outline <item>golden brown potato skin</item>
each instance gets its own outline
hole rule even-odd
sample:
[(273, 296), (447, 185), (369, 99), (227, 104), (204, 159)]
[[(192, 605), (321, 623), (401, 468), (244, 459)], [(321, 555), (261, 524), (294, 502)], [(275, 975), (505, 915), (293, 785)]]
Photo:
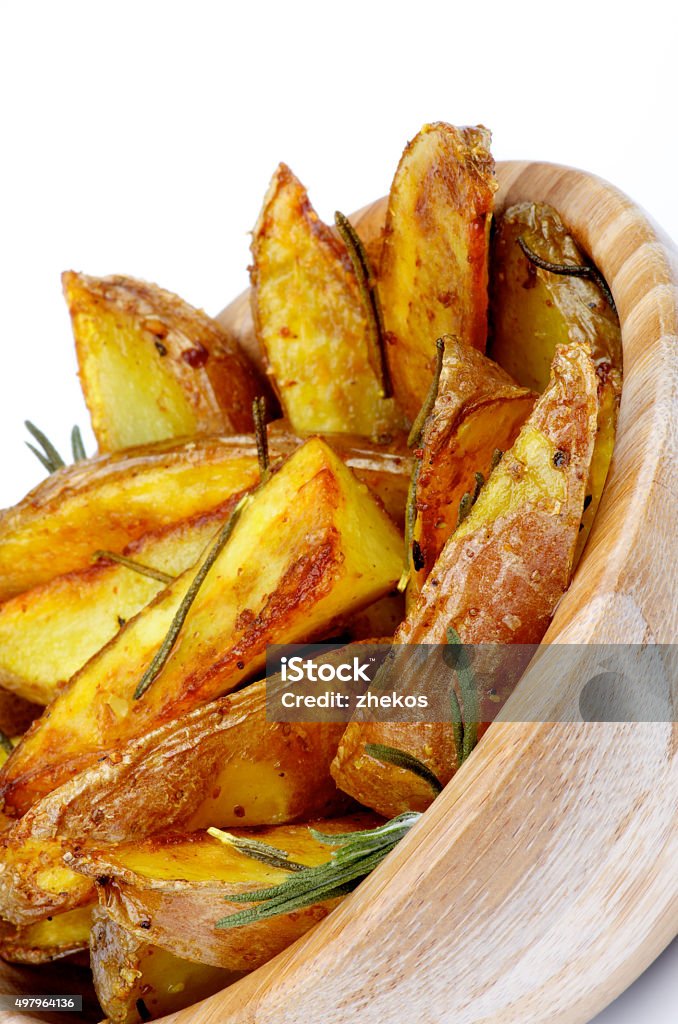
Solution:
[(122, 276), (95, 278), (69, 271), (61, 277), (71, 316), (82, 388), (91, 416), (93, 430), (102, 453), (173, 437), (221, 433), (242, 433), (253, 429), (252, 402), (258, 395), (271, 394), (267, 384), (235, 341), (222, 326), (175, 295), (153, 284)]
[[(88, 459), (57, 471), (40, 484), (22, 502), (0, 513), (0, 602), (65, 573), (91, 565), (91, 556), (99, 548), (118, 552), (145, 534), (213, 510), (258, 483), (259, 475), (256, 447), (252, 435), (200, 438), (182, 443), (167, 441)], [(332, 436), (328, 441), (349, 467), (376, 493), (393, 519), (402, 525), (412, 459), (401, 436), (397, 435), (385, 444), (372, 444), (364, 438)], [(283, 429), (271, 432), (271, 457), (287, 456), (304, 441)]]
[(410, 420), (414, 420), (426, 396), (433, 375), (436, 339), (450, 333), (483, 352), (486, 344), (489, 231), (496, 184), (488, 130), (482, 127), (456, 128), (442, 122), (426, 125), (405, 149), (394, 178), (389, 198), (379, 279), (379, 286), (387, 337), (387, 353), (395, 396)]
[(16, 927), (0, 921), (0, 957), (8, 962), (30, 964), (38, 964), (72, 955), (88, 947), (93, 907), (83, 906), (22, 927)]
[(21, 928), (44, 921), (49, 917), (82, 907), (93, 900), (92, 882), (75, 873), (62, 862), (66, 849), (60, 839), (35, 839), (26, 836), (20, 822), (4, 832), (0, 841), (0, 917)]
[(270, 825), (337, 814), (346, 809), (346, 797), (338, 791), (328, 771), (345, 727), (343, 723), (281, 723), (266, 720), (266, 681), (262, 680), (196, 709), (152, 731), (108, 755), (33, 805), (14, 827), (15, 841), (89, 838), (111, 843), (142, 838), (170, 829)]
[(318, 218), (310, 203), (306, 190), (286, 165), (280, 164), (272, 179), (252, 238), (251, 295), (255, 328), (268, 363), (268, 371), (293, 429), (300, 433), (352, 433), (375, 438), (402, 425), (403, 419), (392, 399), (384, 399), (368, 355), (369, 325), (365, 305), (345, 246), (338, 236)]
[(476, 350), (449, 335), (446, 340), (436, 402), (425, 424), (418, 453), (421, 457), (416, 480), (415, 519), (410, 550), (411, 573), (407, 600), (413, 599), (420, 590), (450, 535), (456, 528), (460, 502), (465, 493), (473, 493), (477, 471), (487, 478), (491, 469), (494, 453), (511, 447), (523, 423), (533, 408), (536, 395), (525, 388), (521, 388), (495, 363)]
[(498, 220), (492, 246), (490, 292), (490, 354), (521, 384), (542, 392), (548, 381), (550, 365), (556, 345), (579, 341), (589, 347), (599, 380), (599, 412), (598, 433), (587, 486), (588, 505), (584, 513), (575, 558), (575, 566), (585, 545), (599, 505), (613, 451), (622, 379), (622, 351), (620, 327), (617, 315), (597, 283), (589, 279), (558, 275), (535, 266), (516, 244), (520, 235), (537, 255), (555, 264), (583, 264), (584, 258), (556, 211), (546, 204), (521, 203), (508, 209)]
[[(584, 502), (586, 482), (595, 442), (598, 410), (597, 379), (587, 347), (575, 344), (556, 349), (550, 383), (512, 446), (488, 480), (470, 514), (449, 539), (408, 616), (393, 640), (397, 644), (446, 644), (448, 627), (453, 627), (464, 644), (537, 644), (543, 638), (557, 603), (569, 584)], [(340, 787), (361, 802), (390, 817), (427, 801), (419, 780), (407, 770), (384, 764), (364, 753), (365, 742), (379, 742), (412, 752), (436, 772), (452, 745), (452, 726), (443, 726), (443, 737), (428, 737), (429, 725), (366, 725), (352, 721), (345, 733), (331, 771)], [(445, 782), (456, 766), (452, 757), (440, 780)]]
[(91, 937), (91, 960), (93, 980), (98, 1000), (110, 1024), (141, 1024), (150, 1017), (140, 1015), (140, 1008), (153, 1019), (163, 1017), (202, 1000), (237, 980), (242, 975), (218, 968), (185, 960), (138, 938), (115, 922), (103, 907), (95, 907)]
[[(169, 834), (136, 844), (114, 844), (97, 847), (86, 844), (69, 859), (73, 867), (95, 879), (100, 900), (113, 920), (140, 939), (156, 945), (180, 957), (236, 971), (247, 971), (262, 965), (324, 918), (340, 900), (334, 899), (236, 929), (215, 929), (215, 922), (242, 907), (227, 900), (230, 895), (278, 884), (291, 876), (289, 872), (249, 858), (201, 831), (187, 835)], [(328, 862), (333, 848), (313, 838), (306, 825), (284, 825), (254, 830), (232, 829), (234, 835), (248, 835), (286, 851), (292, 860), (309, 866)], [(365, 813), (315, 823), (322, 832), (346, 832), (373, 827), (381, 822), (373, 815)]]
[(75, 676), (26, 735), (0, 773), (0, 788), (7, 812), (22, 815), (34, 801), (91, 764), (105, 752), (230, 690), (263, 672), (267, 644), (304, 642), (327, 635), (333, 624), (394, 589), (402, 570), (402, 536), (380, 505), (323, 441), (313, 438), (296, 450), (244, 508), (231, 538), (202, 585), (166, 664), (142, 699), (134, 700), (135, 689), (165, 636), (195, 573), (191, 570), (179, 577), (119, 631), (110, 643)]

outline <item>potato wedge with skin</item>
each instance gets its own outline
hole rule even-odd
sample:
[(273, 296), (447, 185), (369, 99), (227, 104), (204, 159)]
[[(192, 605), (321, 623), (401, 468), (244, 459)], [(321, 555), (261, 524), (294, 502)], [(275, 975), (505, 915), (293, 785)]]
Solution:
[[(167, 585), (110, 560), (100, 560), (96, 564), (55, 578), (0, 605), (0, 683), (17, 694), (40, 705), (49, 705), (65, 682), (116, 635), (119, 629)], [(239, 500), (237, 495), (212, 511), (144, 535), (121, 552), (128, 558), (175, 577), (195, 564)], [(41, 709), (35, 708), (34, 719)]]
[(190, 831), (212, 825), (219, 827), (269, 825), (332, 815), (346, 809), (346, 797), (338, 791), (328, 771), (345, 727), (344, 723), (289, 723), (269, 721), (266, 716), (266, 681), (262, 680), (200, 707), (148, 733), (102, 759), (33, 805), (14, 827), (14, 845), (36, 841), (97, 839), (108, 843), (144, 838), (170, 829)]
[(202, 1000), (237, 980), (242, 974), (183, 959), (140, 939), (116, 923), (102, 906), (94, 910), (94, 921), (91, 934), (91, 961), (94, 986), (100, 1004), (110, 1024), (137, 1024), (168, 1015)]
[[(541, 641), (555, 609), (570, 580), (585, 495), (585, 487), (594, 448), (598, 412), (597, 377), (586, 346), (575, 344), (556, 349), (550, 382), (512, 446), (490, 476), (469, 515), (448, 540), (417, 601), (393, 640), (397, 644), (446, 644), (448, 627), (454, 628), (464, 644), (535, 644)], [(365, 724), (352, 721), (345, 733), (331, 770), (340, 788), (388, 818), (409, 809), (423, 809), (434, 797), (423, 790), (419, 779), (404, 769), (381, 763), (365, 752), (365, 743), (383, 743), (413, 753), (446, 783), (457, 768), (451, 725), (442, 727), (442, 734), (431, 736), (431, 726), (423, 724)], [(391, 668), (397, 680), (397, 655)], [(441, 768), (450, 756), (446, 772)]]
[[(134, 844), (114, 844), (97, 847), (84, 846), (70, 857), (70, 865), (97, 880), (100, 901), (114, 920), (138, 938), (157, 945), (175, 955), (235, 971), (248, 971), (262, 965), (324, 918), (339, 901), (335, 899), (232, 930), (215, 928), (216, 921), (241, 908), (238, 903), (229, 903), (228, 896), (278, 884), (291, 876), (289, 871), (267, 865), (244, 854), (202, 831), (186, 835), (170, 834)], [(285, 825), (254, 830), (232, 829), (232, 835), (252, 837), (287, 852), (291, 860), (310, 866), (327, 862), (334, 848), (315, 839), (306, 825)], [(373, 814), (363, 813), (318, 823), (323, 832), (347, 832), (373, 827), (379, 823)]]
[(175, 295), (149, 283), (122, 276), (95, 278), (69, 271), (62, 275), (63, 288), (71, 316), (83, 392), (91, 415), (93, 430), (102, 453), (174, 437), (190, 437), (198, 434), (237, 433), (253, 430), (252, 403), (257, 396), (270, 392), (267, 384), (235, 341), (222, 326)]
[(253, 440), (214, 438), (197, 439), (189, 443), (163, 442), (84, 460), (55, 472), (26, 496), (21, 503), (0, 513), (0, 602), (70, 571), (91, 565), (92, 554), (98, 549), (121, 551), (126, 545), (151, 531), (216, 508), (230, 497), (254, 486), (260, 477)]
[(330, 625), (393, 590), (402, 570), (402, 541), (399, 531), (369, 492), (322, 440), (312, 438), (296, 451), (245, 506), (231, 536), (202, 585), (166, 664), (141, 699), (134, 700), (135, 689), (164, 639), (181, 602), (196, 573), (191, 568), (124, 626), (112, 641), (75, 676), (26, 735), (0, 773), (0, 788), (7, 812), (22, 815), (35, 800), (90, 765), (105, 752), (234, 688), (263, 670), (267, 644), (305, 642), (326, 634)]
[(266, 719), (266, 681), (259, 681), (229, 696), (217, 699), (117, 749), (35, 803), (14, 825), (5, 842), (0, 879), (0, 915), (19, 923), (41, 920), (92, 898), (90, 885), (63, 864), (64, 843), (91, 840), (110, 842), (137, 840), (172, 829), (269, 825), (341, 813), (347, 809), (348, 798), (337, 789), (329, 770), (345, 727), (342, 723), (276, 723)]
[(402, 416), (392, 399), (383, 399), (375, 372), (370, 365), (368, 312), (344, 243), (320, 220), (310, 204), (306, 191), (287, 166), (281, 163), (274, 175), (252, 238), (251, 294), (254, 322), (282, 407), (294, 430), (303, 434), (319, 432), (346, 432), (375, 438), (403, 424)]
[(387, 336), (386, 347), (395, 396), (410, 420), (414, 420), (427, 394), (433, 375), (436, 355), (435, 340), (450, 333), (483, 352), (486, 344), (489, 232), (496, 184), (488, 130), (482, 127), (456, 128), (440, 122), (426, 125), (404, 151), (391, 186), (379, 278), (379, 287)]
[[(98, 548), (120, 552), (125, 546), (149, 532), (210, 511), (259, 482), (259, 470), (254, 437), (253, 436), (199, 438), (183, 443), (163, 442), (89, 459), (55, 472), (16, 506), (0, 513), (0, 602), (68, 572), (91, 565), (91, 556)], [(377, 494), (396, 522), (403, 523), (411, 459), (401, 438), (376, 446), (363, 439), (334, 437), (328, 440), (345, 462)], [(299, 438), (281, 430), (271, 439), (271, 458), (289, 455), (304, 442)]]
[(492, 274), (490, 284), (491, 355), (520, 383), (539, 391), (546, 387), (555, 346), (573, 341), (586, 344), (590, 349), (599, 379), (599, 411), (598, 434), (587, 487), (587, 506), (582, 520), (583, 528), (578, 538), (575, 565), (582, 553), (600, 502), (613, 450), (622, 378), (622, 352), (620, 327), (617, 315), (598, 284), (590, 279), (559, 275), (535, 266), (517, 244), (521, 236), (533, 252), (551, 263), (580, 265), (586, 261), (556, 211), (546, 204), (523, 203), (510, 208), (499, 218), (492, 248)]
[(511, 447), (522, 425), (534, 406), (536, 395), (527, 389), (517, 386), (499, 366), (471, 347), (449, 336), (445, 340), (441, 375), (435, 404), (425, 424), (419, 447), (421, 458), (416, 478), (415, 517), (409, 554), (411, 571), (408, 595), (409, 600), (419, 592), (449, 537), (456, 528), (460, 502), (465, 493), (473, 493), (477, 471), (486, 479), (491, 471), (494, 453)]
[(9, 962), (29, 964), (38, 964), (68, 956), (88, 948), (93, 908), (90, 904), (19, 928), (0, 922), (0, 957)]

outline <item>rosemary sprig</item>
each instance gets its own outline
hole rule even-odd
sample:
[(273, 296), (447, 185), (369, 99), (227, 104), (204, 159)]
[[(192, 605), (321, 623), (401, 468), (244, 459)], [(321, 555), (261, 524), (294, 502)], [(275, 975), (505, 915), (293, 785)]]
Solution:
[(475, 472), (475, 483), (473, 492), (467, 492), (463, 495), (459, 505), (457, 520), (457, 528), (466, 519), (477, 500), (485, 480), (484, 475), (480, 472)]
[(443, 785), (434, 773), (422, 762), (417, 758), (405, 751), (385, 745), (368, 742), (365, 746), (365, 753), (382, 762), (406, 769), (426, 782), (437, 796), (442, 791)]
[(266, 401), (263, 395), (255, 398), (253, 402), (252, 411), (254, 424), (261, 483), (265, 483), (270, 477), (270, 464), (267, 429), (266, 422)]
[(523, 236), (518, 236), (517, 242), (524, 254), (530, 262), (542, 270), (562, 276), (570, 276), (590, 279), (599, 287), (613, 311), (617, 312), (615, 303), (610, 289), (604, 277), (593, 263), (575, 264), (558, 264), (544, 259), (532, 250)]
[(232, 847), (239, 852), (271, 867), (292, 871), (304, 871), (308, 866), (289, 859), (289, 854), (282, 850), (269, 844), (247, 837), (240, 837), (214, 827), (206, 829), (209, 835), (223, 843)]
[(134, 693), (134, 699), (140, 699), (156, 679), (169, 658), (192, 605), (206, 577), (229, 540), (245, 507), (251, 500), (251, 494), (242, 497), (221, 529), (208, 553), (198, 569), (173, 619), (163, 642), (142, 677)]
[(12, 754), (14, 748), (10, 738), (4, 731), (0, 730), (0, 749), (4, 750), (8, 755)]
[(407, 443), (410, 448), (417, 447), (420, 442), (425, 422), (432, 410), (436, 400), (438, 392), (446, 340), (449, 336), (445, 335), (436, 340), (436, 364), (433, 377), (426, 397), (409, 433)]
[(453, 627), (448, 627), (446, 634), (447, 645), (455, 649), (454, 666), (456, 670), (463, 703), (463, 738), (461, 756), (459, 760), (459, 767), (473, 751), (477, 741), (478, 727), (480, 715), (480, 711), (476, 684), (469, 657), (458, 633)]
[(239, 927), (281, 914), (287, 914), (321, 902), (347, 894), (359, 884), (395, 847), (421, 816), (418, 812), (407, 812), (376, 828), (343, 834), (326, 834), (310, 828), (311, 835), (319, 842), (335, 847), (328, 862), (299, 871), (279, 885), (226, 897), (230, 903), (258, 903), (256, 907), (247, 907), (218, 921), (215, 927), (222, 928)]
[(25, 426), (28, 431), (41, 447), (42, 451), (35, 447), (29, 442), (25, 442), (27, 446), (38, 459), (50, 475), (59, 469), (65, 466), (64, 460), (47, 436), (35, 425), (31, 421), (25, 420)]
[[(50, 475), (66, 465), (65, 461), (49, 438), (34, 424), (26, 419), (25, 427), (42, 448), (37, 448), (29, 442), (25, 442), (27, 446), (40, 462)], [(87, 458), (79, 426), (75, 425), (71, 432), (71, 444), (74, 463)]]
[(78, 462), (87, 458), (85, 449), (80, 429), (77, 424), (73, 426), (71, 433), (71, 447), (74, 462)]
[(94, 552), (92, 556), (92, 561), (107, 560), (117, 563), (139, 574), (156, 580), (167, 585), (174, 581), (176, 577), (127, 557), (115, 552), (101, 549)]
[(381, 397), (388, 398), (392, 396), (393, 392), (385, 350), (385, 333), (382, 312), (375, 278), (363, 245), (357, 233), (346, 216), (338, 210), (335, 214), (335, 225), (346, 247), (355, 274), (362, 299), (368, 315), (368, 360), (377, 379)]

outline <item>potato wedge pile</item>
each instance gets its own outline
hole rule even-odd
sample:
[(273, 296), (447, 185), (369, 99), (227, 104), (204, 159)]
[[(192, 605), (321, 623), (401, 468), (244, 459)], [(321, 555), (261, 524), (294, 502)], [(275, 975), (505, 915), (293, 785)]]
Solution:
[[(395, 686), (407, 684), (403, 652), (412, 645), (539, 644), (568, 586), (594, 523), (612, 456), (622, 377), (620, 327), (609, 291), (554, 210), (539, 203), (500, 209), (487, 129), (434, 123), (409, 142), (396, 169), (383, 222), (371, 217), (322, 223), (301, 183), (284, 163), (275, 172), (252, 236), (251, 313), (217, 321), (155, 285), (119, 276), (98, 279), (70, 271), (62, 276), (82, 382), (99, 451), (66, 466), (40, 431), (49, 477), (0, 519), (0, 956), (18, 964), (89, 955), (101, 1011), (115, 1024), (135, 1024), (170, 1013), (223, 988), (267, 961), (322, 919), (387, 853), (464, 762), (493, 717), (493, 708), (460, 700), (460, 719), (447, 722), (277, 722), (267, 716), (267, 648), (281, 644), (393, 642), (383, 668)], [(354, 871), (358, 849), (366, 866)]]

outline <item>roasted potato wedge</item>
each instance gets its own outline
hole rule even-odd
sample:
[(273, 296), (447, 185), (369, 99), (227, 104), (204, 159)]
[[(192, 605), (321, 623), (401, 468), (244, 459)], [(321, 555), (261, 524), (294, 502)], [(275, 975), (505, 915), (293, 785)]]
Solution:
[(63, 864), (63, 843), (91, 839), (104, 842), (135, 841), (171, 829), (193, 830), (213, 825), (219, 827), (269, 825), (341, 813), (347, 809), (348, 798), (338, 790), (328, 770), (345, 727), (342, 723), (279, 723), (266, 720), (266, 681), (259, 681), (235, 693), (208, 703), (150, 732), (106, 756), (34, 804), (7, 834), (3, 856), (4, 874), (0, 872), (0, 915), (17, 922), (35, 921), (78, 905), (92, 896), (88, 885)]
[[(395, 644), (446, 644), (448, 627), (453, 627), (463, 643), (536, 644), (543, 638), (558, 601), (569, 584), (584, 503), (586, 482), (594, 449), (598, 413), (597, 376), (586, 345), (574, 344), (556, 349), (550, 382), (511, 448), (491, 474), (470, 513), (448, 540), (418, 599), (394, 639)], [(413, 753), (445, 783), (456, 769), (452, 725), (350, 723), (331, 769), (339, 787), (362, 803), (389, 817), (410, 809), (422, 810), (434, 797), (411, 771), (375, 760), (365, 749), (365, 743), (382, 743)], [(401, 687), (397, 655), (391, 669)]]
[(501, 368), (478, 351), (448, 335), (445, 340), (441, 374), (435, 404), (425, 424), (419, 447), (420, 458), (414, 489), (414, 521), (409, 552), (410, 566), (409, 599), (419, 592), (451, 533), (456, 529), (460, 503), (465, 493), (473, 493), (476, 472), (488, 478), (496, 451), (502, 452), (511, 447), (524, 421), (532, 410), (536, 396), (527, 389), (517, 386)]
[(146, 533), (213, 509), (235, 494), (240, 494), (257, 483), (260, 475), (252, 438), (222, 439), (215, 436), (179, 445), (171, 441), (89, 459), (58, 470), (34, 489), (22, 502), (0, 514), (0, 602), (68, 572), (90, 565), (93, 553), (100, 549), (119, 551)]
[[(18, 737), (25, 732), (34, 719), (38, 717), (42, 710), (39, 705), (28, 700), (24, 697), (3, 687), (4, 680), (0, 679), (0, 730), (6, 737)], [(0, 758), (7, 753), (0, 746)], [(0, 759), (0, 764), (5, 762)]]
[(105, 752), (232, 689), (264, 669), (266, 644), (304, 642), (325, 634), (332, 623), (392, 591), (402, 572), (402, 539), (398, 530), (371, 494), (321, 439), (311, 439), (294, 452), (244, 508), (230, 538), (199, 591), (167, 662), (143, 697), (135, 701), (134, 692), (165, 636), (195, 574), (189, 569), (120, 630), (111, 642), (76, 675), (26, 735), (0, 773), (0, 784), (6, 810), (18, 816), (26, 811), (34, 801), (92, 763)]
[(252, 238), (251, 292), (254, 321), (282, 407), (294, 430), (302, 434), (314, 432), (346, 432), (375, 438), (402, 425), (402, 417), (392, 399), (383, 398), (369, 356), (369, 314), (344, 244), (327, 225), (321, 222), (310, 204), (306, 190), (285, 164), (276, 169)]
[(585, 343), (590, 349), (599, 379), (599, 411), (598, 434), (587, 487), (587, 504), (577, 545), (575, 565), (581, 555), (599, 505), (613, 451), (622, 376), (622, 351), (620, 325), (615, 311), (598, 283), (587, 278), (559, 275), (535, 265), (520, 248), (518, 241), (520, 237), (537, 256), (553, 264), (583, 265), (585, 259), (555, 210), (546, 204), (523, 203), (510, 208), (499, 218), (492, 248), (492, 272), (490, 286), (491, 354), (519, 383), (540, 392), (546, 387), (555, 346), (572, 342)]
[[(34, 705), (49, 704), (64, 683), (110, 640), (124, 624), (150, 602), (167, 585), (158, 579), (141, 574), (115, 561), (104, 559), (92, 565), (55, 578), (0, 605), (0, 684), (20, 696), (35, 703), (29, 706), (35, 710), (25, 727), (36, 717), (40, 709)], [(148, 533), (122, 550), (125, 557), (171, 576), (177, 576), (194, 564), (239, 500), (237, 495), (214, 510)]]
[(96, 907), (91, 935), (91, 961), (94, 985), (99, 1002), (110, 1024), (137, 1024), (168, 1015), (204, 999), (237, 980), (241, 974), (183, 959), (140, 939), (116, 923), (103, 907)]
[(176, 437), (189, 437), (199, 434), (242, 433), (253, 429), (252, 400), (270, 389), (237, 343), (218, 323), (173, 294), (146, 282), (120, 276), (96, 278), (70, 271), (62, 275), (63, 288), (71, 316), (81, 383), (100, 451), (105, 452)]
[(328, 770), (345, 727), (342, 723), (281, 723), (266, 719), (266, 681), (262, 680), (193, 710), (116, 750), (34, 804), (16, 825), (13, 833), (16, 846), (29, 840), (78, 839), (91, 838), (108, 843), (143, 838), (169, 829), (189, 831), (214, 825), (218, 827), (270, 825), (336, 814), (346, 809), (346, 798), (337, 790)]
[[(210, 511), (256, 484), (260, 476), (253, 436), (200, 438), (184, 443), (164, 442), (90, 459), (59, 470), (32, 491), (21, 503), (0, 513), (0, 602), (68, 572), (90, 565), (93, 552), (102, 549), (120, 552), (125, 546), (149, 532)], [(364, 439), (331, 437), (329, 441), (349, 467), (374, 490), (396, 522), (403, 523), (411, 460), (400, 437), (384, 445), (372, 445)], [(272, 433), (271, 457), (290, 455), (303, 441), (283, 430)]]
[(92, 916), (92, 905), (86, 905), (23, 927), (17, 927), (0, 922), (0, 957), (9, 962), (29, 964), (38, 964), (68, 956), (88, 948)]
[[(113, 920), (142, 941), (150, 942), (182, 958), (237, 971), (250, 971), (266, 962), (321, 920), (339, 901), (335, 899), (232, 930), (215, 928), (216, 921), (241, 908), (238, 903), (229, 903), (228, 896), (276, 884), (289, 877), (289, 872), (254, 859), (202, 831), (186, 835), (170, 834), (140, 843), (84, 847), (70, 856), (70, 865), (96, 880), (100, 900)], [(285, 851), (291, 860), (309, 866), (327, 862), (334, 848), (315, 839), (306, 825), (284, 825), (254, 831), (232, 829), (234, 836), (249, 836)], [(377, 820), (371, 815), (363, 813), (322, 822), (322, 832), (347, 832), (375, 826)]]
[(489, 151), (491, 133), (483, 127), (459, 128), (440, 122), (426, 125), (404, 151), (391, 186), (379, 280), (387, 342), (386, 347), (395, 396), (409, 418), (414, 420), (425, 398), (433, 376), (436, 339), (450, 333), (483, 352), (486, 342), (489, 231), (495, 190), (494, 163)]

